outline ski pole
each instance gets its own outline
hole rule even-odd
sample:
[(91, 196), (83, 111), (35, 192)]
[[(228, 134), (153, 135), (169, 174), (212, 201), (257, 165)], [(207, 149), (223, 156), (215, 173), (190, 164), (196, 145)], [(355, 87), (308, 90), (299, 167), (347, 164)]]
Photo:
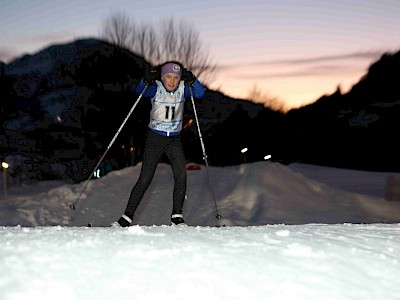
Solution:
[(215, 207), (216, 213), (216, 217), (217, 219), (221, 219), (222, 217), (218, 212), (217, 204), (212, 182), (209, 170), (207, 155), (205, 149), (200, 128), (196, 110), (191, 84), (188, 83), (189, 90), (190, 92), (191, 100), (193, 108), (197, 126), (197, 128), (201, 144), (203, 155), (203, 160), (205, 161), (208, 178), (210, 187), (212, 194), (213, 200)]
[(69, 207), (74, 210), (76, 209), (76, 206), (80, 199), (80, 197), (86, 188), (92, 177), (94, 173), (99, 166), (102, 161), (113, 144), (122, 129), (137, 105), (142, 97), (142, 96), (146, 90), (149, 85), (147, 83), (145, 87), (145, 88), (139, 96), (134, 104), (116, 133), (108, 146), (106, 150), (99, 160), (97, 164), (94, 168), (89, 177), (86, 181), (83, 188), (76, 198), (75, 203), (70, 203)]

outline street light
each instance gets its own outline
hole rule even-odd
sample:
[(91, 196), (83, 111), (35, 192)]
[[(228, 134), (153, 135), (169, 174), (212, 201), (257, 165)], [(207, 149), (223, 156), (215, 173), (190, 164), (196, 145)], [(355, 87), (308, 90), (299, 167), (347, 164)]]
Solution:
[(246, 147), (242, 149), (241, 150), (243, 163), (246, 163), (247, 160), (246, 153), (248, 150), (248, 148)]
[(4, 192), (4, 196), (7, 196), (7, 188), (8, 190), (7, 177), (8, 175), (7, 174), (8, 172), (7, 171), (9, 167), (9, 164), (5, 162), (2, 162), (3, 172), (3, 182)]
[(264, 160), (267, 160), (271, 158), (273, 156), (269, 155), (265, 155), (267, 156), (264, 156)]

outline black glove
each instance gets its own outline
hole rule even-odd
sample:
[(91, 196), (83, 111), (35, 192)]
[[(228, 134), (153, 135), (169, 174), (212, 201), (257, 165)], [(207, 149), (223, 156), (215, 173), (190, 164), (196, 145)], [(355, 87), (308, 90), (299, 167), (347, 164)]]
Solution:
[(183, 69), (182, 76), (182, 78), (186, 83), (191, 84), (196, 80), (196, 78), (192, 72), (187, 70), (188, 69)]
[(158, 71), (154, 68), (153, 68), (146, 64), (145, 66), (144, 73), (144, 82), (149, 85), (154, 83), (155, 81), (158, 77)]

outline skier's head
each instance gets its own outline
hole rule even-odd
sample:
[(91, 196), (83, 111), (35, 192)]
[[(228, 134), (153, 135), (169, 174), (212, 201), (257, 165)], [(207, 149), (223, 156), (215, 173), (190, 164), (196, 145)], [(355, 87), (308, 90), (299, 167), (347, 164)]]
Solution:
[(183, 69), (181, 64), (177, 62), (173, 61), (172, 61), (164, 63), (161, 67), (161, 78), (163, 82), (165, 87), (168, 91), (172, 91), (175, 90), (179, 83), (182, 75), (182, 71)]
[(179, 76), (180, 79), (182, 75), (182, 66), (180, 63), (173, 61), (172, 61), (164, 63), (161, 67), (161, 77), (162, 77), (167, 74), (174, 74)]

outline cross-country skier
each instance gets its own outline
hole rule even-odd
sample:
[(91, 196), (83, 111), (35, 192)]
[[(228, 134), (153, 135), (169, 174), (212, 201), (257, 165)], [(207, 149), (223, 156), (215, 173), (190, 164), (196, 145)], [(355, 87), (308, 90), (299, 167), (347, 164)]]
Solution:
[(171, 225), (187, 226), (184, 221), (182, 211), (186, 193), (186, 180), (187, 178), (185, 160), (180, 134), (182, 129), (182, 125), (185, 99), (191, 97), (188, 85), (191, 85), (194, 98), (203, 98), (205, 93), (204, 87), (196, 78), (191, 71), (184, 69), (180, 63), (174, 61), (170, 61), (161, 65), (161, 82), (158, 73), (146, 66), (144, 77), (139, 83), (135, 89), (138, 94), (142, 93), (146, 85), (149, 85), (142, 96), (151, 98), (152, 107), (150, 114), (149, 130), (148, 130), (141, 171), (139, 178), (132, 190), (125, 212), (118, 221), (112, 223), (112, 227), (123, 227), (130, 226), (135, 212), (152, 180), (159, 161), (163, 154), (166, 154), (171, 164), (174, 178), (173, 205), (171, 220)]

